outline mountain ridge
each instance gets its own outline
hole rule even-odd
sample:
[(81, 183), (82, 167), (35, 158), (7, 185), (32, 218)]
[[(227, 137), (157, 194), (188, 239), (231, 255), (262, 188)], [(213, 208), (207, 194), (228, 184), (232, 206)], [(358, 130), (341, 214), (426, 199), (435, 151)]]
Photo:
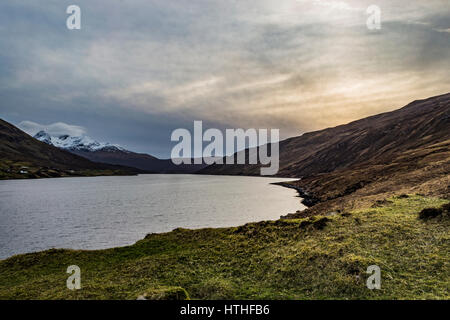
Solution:
[(43, 130), (41, 130), (32, 137), (40, 141), (56, 147), (70, 151), (92, 151), (107, 150), (114, 151), (119, 150), (125, 152), (131, 152), (116, 144), (105, 143), (101, 143), (87, 136), (71, 136), (67, 134), (64, 134), (56, 136), (52, 136)]
[(91, 161), (85, 158), (47, 144), (31, 137), (26, 133), (13, 125), (1, 119), (0, 120), (0, 179), (21, 178), (32, 178), (74, 176), (99, 175), (131, 175), (144, 172), (134, 168), (97, 163)]
[(207, 166), (206, 164), (187, 164), (175, 165), (171, 159), (161, 159), (145, 153), (139, 153), (128, 150), (116, 144), (104, 143), (99, 142), (87, 136), (71, 136), (66, 134), (57, 136), (53, 136), (42, 130), (32, 136), (37, 140), (67, 151), (95, 162), (131, 167), (155, 173), (193, 173)]
[[(449, 124), (450, 112), (450, 93), (416, 101), (396, 110), (379, 114), (334, 127), (306, 133), (300, 136), (289, 138), (280, 142), (280, 168), (277, 176), (290, 177), (304, 177), (309, 175), (330, 172), (366, 162), (373, 163), (386, 161), (393, 156), (406, 150), (445, 140), (450, 138)], [(213, 164), (199, 172), (205, 174), (231, 174), (258, 175), (261, 165), (221, 165)]]

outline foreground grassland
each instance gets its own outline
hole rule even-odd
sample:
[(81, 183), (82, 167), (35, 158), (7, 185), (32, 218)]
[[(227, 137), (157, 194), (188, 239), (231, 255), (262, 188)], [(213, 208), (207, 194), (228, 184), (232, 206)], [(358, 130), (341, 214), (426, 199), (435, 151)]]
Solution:
[[(235, 228), (190, 230), (179, 229), (163, 234), (152, 234), (132, 246), (96, 251), (52, 250), (37, 253), (15, 256), (0, 262), (0, 299), (136, 299), (140, 294), (152, 299), (165, 298), (220, 299), (413, 299), (450, 299), (450, 221), (446, 215), (426, 220), (418, 219), (419, 212), (425, 208), (441, 207), (447, 200), (415, 196), (390, 198), (369, 209), (338, 213), (324, 217), (319, 216), (301, 219), (253, 223)], [(382, 290), (369, 290), (366, 286), (366, 268), (373, 264), (380, 266), (382, 273)], [(74, 264), (81, 268), (82, 290), (71, 291), (66, 288), (67, 267)]]

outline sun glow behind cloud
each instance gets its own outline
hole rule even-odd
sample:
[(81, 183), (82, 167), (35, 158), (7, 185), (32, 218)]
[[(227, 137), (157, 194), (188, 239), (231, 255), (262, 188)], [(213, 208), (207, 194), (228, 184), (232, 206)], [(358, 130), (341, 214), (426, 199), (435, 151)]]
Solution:
[[(382, 14), (382, 30), (373, 32), (366, 28), (366, 9), (373, 1), (292, 0), (230, 1), (156, 1), (133, 0), (122, 2), (78, 1), (83, 13), (82, 29), (77, 31), (64, 30), (64, 10), (69, 1), (42, 0), (43, 6), (19, 0), (12, 3), (0, 3), (0, 46), (9, 49), (0, 55), (0, 88), (2, 114), (19, 122), (27, 118), (44, 123), (61, 121), (80, 124), (111, 142), (118, 129), (108, 122), (120, 123), (138, 150), (150, 152), (146, 136), (159, 136), (152, 144), (160, 144), (161, 153), (167, 154), (169, 131), (180, 126), (189, 127), (194, 119), (206, 121), (211, 127), (280, 128), (284, 137), (339, 124), (403, 106), (412, 100), (448, 92), (450, 87), (450, 32), (450, 15), (447, 1), (378, 1)], [(126, 146), (128, 141), (117, 141)]]

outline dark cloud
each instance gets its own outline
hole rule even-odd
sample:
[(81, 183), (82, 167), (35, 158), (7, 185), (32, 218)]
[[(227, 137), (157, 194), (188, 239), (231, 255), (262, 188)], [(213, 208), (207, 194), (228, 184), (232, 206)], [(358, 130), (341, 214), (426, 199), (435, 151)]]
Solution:
[(74, 1), (48, 0), (31, 1), (18, 0), (0, 2), (0, 116), (16, 124), (26, 120), (43, 124), (62, 123), (81, 126), (95, 139), (120, 144), (130, 149), (168, 157), (171, 149), (170, 133), (178, 127), (191, 128), (193, 120), (203, 120), (206, 127), (280, 128), (282, 138), (341, 123), (402, 106), (412, 100), (446, 92), (449, 88), (450, 50), (450, 15), (447, 1), (433, 0), (429, 1), (383, 0), (378, 1), (382, 14), (382, 30), (373, 32), (366, 28), (366, 9), (373, 1), (296, 0), (161, 1), (155, 0), (99, 1), (77, 0), (82, 10), (82, 30), (70, 31), (65, 27), (66, 9)]

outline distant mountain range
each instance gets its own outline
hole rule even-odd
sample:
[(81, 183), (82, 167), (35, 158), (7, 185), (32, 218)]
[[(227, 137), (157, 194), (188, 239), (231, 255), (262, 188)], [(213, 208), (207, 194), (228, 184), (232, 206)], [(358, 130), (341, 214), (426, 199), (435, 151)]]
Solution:
[(178, 165), (173, 164), (172, 159), (159, 159), (148, 154), (132, 152), (116, 144), (104, 143), (99, 142), (87, 136), (72, 136), (68, 135), (52, 136), (44, 131), (40, 131), (33, 137), (36, 139), (50, 145), (70, 152), (88, 159), (95, 162), (126, 166), (155, 173), (193, 173), (207, 166), (206, 164)]
[(86, 136), (71, 136), (66, 134), (57, 136), (51, 136), (46, 132), (41, 130), (33, 137), (36, 139), (59, 148), (64, 149), (70, 151), (84, 151), (88, 152), (101, 151), (120, 151), (129, 152), (118, 145), (115, 145), (107, 143), (101, 143)]
[(31, 178), (50, 177), (73, 176), (102, 175), (127, 175), (145, 172), (134, 168), (93, 162), (85, 158), (42, 142), (35, 139), (11, 124), (5, 121), (0, 119), (0, 178), (4, 179), (11, 178)]

